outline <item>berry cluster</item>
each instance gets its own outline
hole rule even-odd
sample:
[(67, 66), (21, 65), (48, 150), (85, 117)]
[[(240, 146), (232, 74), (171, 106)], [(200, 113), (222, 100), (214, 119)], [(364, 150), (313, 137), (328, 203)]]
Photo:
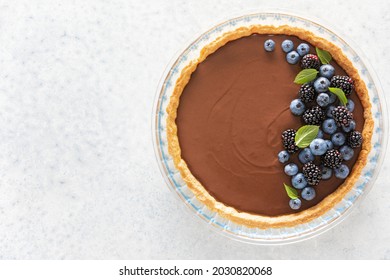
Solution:
[[(320, 66), (319, 58), (315, 55), (308, 55), (310, 48), (308, 44), (304, 43), (299, 44), (295, 51), (294, 48), (294, 43), (290, 40), (284, 40), (281, 45), (282, 50), (286, 53), (286, 59), (288, 63), (293, 64), (297, 64), (301, 59), (301, 66), (304, 68), (314, 68), (318, 69)], [(264, 48), (267, 52), (271, 52), (275, 50), (275, 42), (271, 39), (269, 39), (264, 42)], [(315, 57), (317, 61), (316, 63), (313, 61), (311, 56)], [(304, 62), (302, 65), (302, 60)]]
[[(284, 172), (291, 177), (291, 185), (300, 192), (300, 197), (305, 200), (313, 200), (316, 195), (315, 187), (323, 180), (327, 180), (334, 176), (339, 179), (345, 179), (349, 174), (349, 169), (345, 162), (351, 160), (354, 155), (354, 150), (362, 145), (363, 139), (362, 134), (355, 130), (356, 124), (353, 118), (354, 102), (349, 99), (345, 107), (337, 96), (329, 91), (329, 86), (341, 89), (347, 98), (351, 95), (354, 88), (353, 80), (349, 77), (336, 75), (334, 67), (329, 64), (322, 64), (317, 55), (310, 54), (309, 46), (302, 42), (294, 52), (294, 46), (292, 41), (286, 39), (282, 44), (283, 51), (287, 53), (286, 59), (291, 65), (299, 62), (302, 69), (318, 69), (318, 75), (314, 81), (301, 85), (297, 98), (292, 101), (290, 105), (291, 113), (296, 116), (300, 116), (304, 125), (315, 125), (321, 127), (315, 139), (311, 141), (308, 147), (299, 149), (295, 142), (296, 129), (288, 129), (282, 133), (282, 142), (285, 150), (281, 151), (278, 156), (280, 162), (285, 163)], [(300, 209), (302, 201), (298, 197), (290, 200), (289, 204), (292, 209)], [(290, 156), (298, 152), (299, 164), (290, 161)], [(271, 42), (272, 52), (276, 44)]]

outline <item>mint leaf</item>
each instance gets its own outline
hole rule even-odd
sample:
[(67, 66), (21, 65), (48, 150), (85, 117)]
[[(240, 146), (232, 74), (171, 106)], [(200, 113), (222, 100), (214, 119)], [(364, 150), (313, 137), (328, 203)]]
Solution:
[(294, 199), (299, 198), (299, 197), (298, 193), (296, 189), (284, 183), (284, 186), (288, 196), (292, 199)]
[(332, 59), (332, 57), (330, 53), (324, 50), (322, 50), (316, 47), (316, 51), (317, 55), (320, 60), (322, 64), (329, 64), (329, 63)]
[(314, 69), (305, 69), (301, 71), (300, 71), (296, 77), (295, 78), (294, 83), (298, 84), (302, 84), (307, 83), (315, 79), (318, 73), (318, 70)]
[(298, 129), (295, 136), (295, 144), (300, 148), (304, 148), (308, 146), (316, 137), (318, 133), (319, 129), (319, 126), (313, 125), (305, 125)]
[(334, 93), (339, 99), (341, 104), (344, 106), (346, 105), (348, 101), (347, 100), (346, 96), (342, 89), (331, 87), (328, 88), (330, 92)]

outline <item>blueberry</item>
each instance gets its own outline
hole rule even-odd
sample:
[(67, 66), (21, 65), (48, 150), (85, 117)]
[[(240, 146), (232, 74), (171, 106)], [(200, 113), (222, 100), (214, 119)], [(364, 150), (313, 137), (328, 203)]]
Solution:
[(280, 163), (284, 163), (288, 161), (290, 156), (288, 152), (284, 150), (280, 152), (279, 151), (278, 158), (278, 159)]
[(311, 151), (310, 148), (305, 148), (299, 153), (298, 157), (301, 163), (305, 164), (306, 163), (310, 161), (312, 161), (314, 160), (314, 156)]
[(305, 106), (303, 102), (299, 99), (295, 99), (291, 102), (290, 107), (290, 109), (293, 114), (298, 116), (303, 114), (305, 110)]
[(323, 139), (324, 135), (322, 130), (320, 128), (319, 130), (316, 137), (317, 138)]
[(327, 91), (330, 84), (330, 82), (327, 78), (323, 77), (320, 77), (316, 79), (314, 83), (314, 88), (316, 92), (320, 93), (325, 92)]
[(297, 189), (302, 189), (307, 186), (307, 182), (303, 174), (302, 173), (298, 173), (292, 177), (292, 185)]
[(354, 150), (350, 147), (346, 145), (342, 146), (339, 150), (344, 160), (348, 161), (348, 160), (352, 159), (352, 158), (354, 155)]
[(316, 100), (317, 104), (322, 107), (325, 107), (329, 105), (330, 101), (329, 95), (326, 93), (321, 93), (317, 96)]
[(325, 140), (317, 138), (310, 143), (310, 151), (311, 151), (313, 155), (324, 155), (327, 150), (327, 146)]
[(325, 64), (321, 66), (319, 70), (319, 73), (321, 77), (324, 77), (328, 79), (331, 79), (335, 72), (335, 70), (333, 66), (329, 64)]
[(289, 64), (294, 64), (298, 63), (299, 59), (300, 58), (298, 53), (296, 51), (292, 51), (288, 53), (287, 52), (286, 59)]
[(288, 53), (288, 52), (292, 51), (294, 47), (294, 43), (290, 40), (284, 40), (281, 45), (282, 48), (284, 52)]
[(353, 131), (356, 127), (356, 122), (353, 120), (352, 119), (349, 125), (350, 126), (346, 126), (342, 125), (342, 128), (344, 132), (349, 132)]
[(343, 179), (345, 179), (349, 174), (349, 169), (347, 165), (343, 164), (342, 163), (339, 167), (334, 169), (335, 174), (336, 178)]
[(335, 109), (336, 107), (332, 105), (328, 107), (326, 111), (326, 116), (330, 118), (333, 118), (332, 112), (334, 108)]
[(298, 198), (294, 199), (291, 199), (289, 202), (289, 206), (292, 208), (290, 209), (297, 210), (301, 207), (301, 200)]
[(302, 198), (309, 201), (310, 200), (314, 199), (314, 198), (316, 195), (315, 189), (311, 187), (306, 187), (302, 190), (301, 194)]
[(331, 92), (327, 92), (327, 93), (329, 97), (329, 104), (333, 104), (337, 99), (337, 96)]
[(322, 166), (321, 171), (322, 175), (322, 179), (325, 180), (330, 179), (332, 175), (332, 169), (324, 166)]
[(350, 99), (348, 99), (347, 102), (346, 106), (349, 111), (352, 112), (353, 112), (355, 106), (354, 102)]
[(332, 118), (328, 118), (330, 119), (327, 119), (323, 122), (322, 127), (323, 131), (328, 134), (332, 134), (336, 132), (337, 128), (337, 125), (334, 119)]
[(297, 174), (298, 172), (298, 167), (297, 165), (293, 163), (291, 163), (287, 164), (284, 168), (284, 170), (285, 174), (289, 176), (293, 176)]
[(331, 138), (332, 142), (335, 146), (342, 146), (345, 142), (346, 138), (344, 134), (342, 132), (338, 132), (334, 134), (333, 134)]
[(275, 47), (275, 42), (271, 39), (269, 39), (265, 41), (264, 44), (264, 49), (269, 52), (274, 51)]
[(327, 146), (327, 150), (329, 150), (333, 149), (334, 146), (331, 140), (325, 140)]
[(309, 53), (310, 49), (309, 45), (305, 43), (302, 43), (298, 45), (297, 50), (298, 54), (302, 57), (307, 54)]

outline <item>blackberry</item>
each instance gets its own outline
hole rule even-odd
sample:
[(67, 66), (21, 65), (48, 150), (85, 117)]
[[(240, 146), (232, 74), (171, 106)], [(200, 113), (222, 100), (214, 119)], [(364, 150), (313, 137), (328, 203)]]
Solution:
[(319, 70), (320, 66), (320, 62), (317, 56), (313, 54), (306, 54), (301, 60), (301, 67), (304, 69), (311, 69), (313, 68)]
[(306, 103), (314, 101), (315, 95), (316, 94), (313, 86), (307, 83), (301, 86), (299, 91), (298, 93), (299, 97), (302, 101)]
[(361, 146), (363, 139), (362, 134), (360, 132), (356, 131), (353, 131), (349, 133), (347, 137), (347, 144), (352, 148), (356, 148)]
[(332, 110), (331, 113), (338, 126), (343, 126), (348, 127), (353, 119), (353, 114), (344, 106), (338, 106)]
[(330, 87), (334, 87), (342, 89), (346, 96), (349, 96), (354, 88), (354, 84), (352, 79), (350, 77), (346, 76), (345, 76), (336, 75), (335, 77), (334, 75), (331, 79)]
[(325, 114), (322, 109), (318, 106), (314, 106), (311, 108), (306, 110), (303, 115), (303, 120), (306, 124), (313, 125), (320, 125), (321, 123), (325, 118)]
[(314, 186), (318, 185), (320, 181), (322, 178), (322, 173), (319, 167), (318, 167), (314, 164), (311, 162), (307, 162), (303, 167), (302, 172), (306, 180), (309, 185)]
[(322, 157), (322, 162), (324, 166), (331, 168), (336, 168), (340, 166), (342, 162), (342, 157), (341, 153), (338, 150), (334, 149), (330, 149), (332, 150), (328, 150)]
[(296, 130), (292, 129), (288, 129), (282, 133), (282, 137), (283, 145), (285, 149), (288, 153), (294, 153), (298, 151), (298, 147), (295, 144), (295, 138)]

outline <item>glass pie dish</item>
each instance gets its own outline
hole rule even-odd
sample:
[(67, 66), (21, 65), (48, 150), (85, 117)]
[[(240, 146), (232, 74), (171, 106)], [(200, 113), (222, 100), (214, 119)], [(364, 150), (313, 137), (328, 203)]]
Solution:
[[(372, 187), (380, 169), (387, 142), (387, 113), (382, 90), (374, 73), (364, 56), (342, 38), (328, 28), (309, 19), (287, 13), (271, 12), (267, 13), (258, 13), (246, 15), (231, 19), (213, 27), (201, 35), (184, 49), (168, 67), (164, 74), (157, 91), (153, 112), (153, 123), (152, 128), (156, 157), (161, 171), (168, 186), (193, 214), (199, 217), (219, 233), (234, 239), (259, 244), (278, 244), (289, 243), (306, 239), (326, 231), (342, 221), (362, 199)], [(189, 62), (198, 57), (203, 47), (209, 44), (223, 34), (241, 27), (251, 25), (271, 25), (276, 26), (287, 25), (304, 29), (310, 31), (340, 47), (345, 54), (359, 72), (360, 77), (366, 84), (371, 103), (374, 120), (373, 136), (371, 142), (372, 148), (368, 156), (367, 162), (354, 186), (335, 207), (314, 220), (291, 227), (273, 228), (264, 229), (249, 227), (235, 223), (222, 217), (216, 212), (210, 209), (200, 202), (188, 187), (175, 166), (173, 160), (168, 151), (166, 119), (167, 115), (166, 109), (176, 83), (183, 68), (187, 66)]]

